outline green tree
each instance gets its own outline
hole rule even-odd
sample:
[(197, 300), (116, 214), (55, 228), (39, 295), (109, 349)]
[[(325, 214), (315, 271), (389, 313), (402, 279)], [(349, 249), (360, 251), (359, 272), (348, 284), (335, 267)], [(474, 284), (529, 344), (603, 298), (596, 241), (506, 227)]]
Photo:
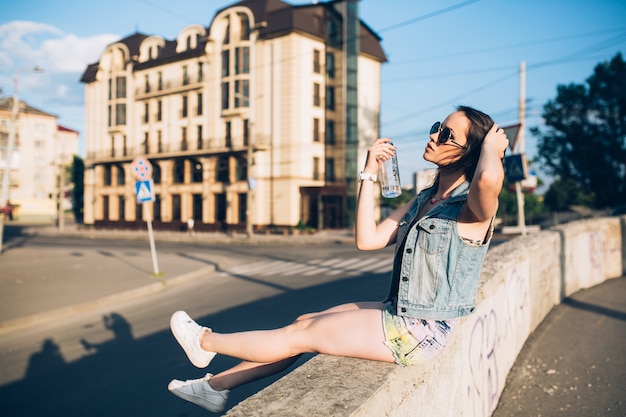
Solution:
[[(626, 203), (626, 65), (620, 52), (615, 57), (596, 66), (592, 75), (586, 80), (586, 84), (558, 85), (557, 90), (557, 97), (546, 104), (543, 110), (545, 129), (531, 128), (532, 134), (538, 137), (538, 147), (539, 161), (547, 173), (558, 179), (551, 189), (566, 184), (569, 191), (576, 193), (577, 197), (588, 195), (592, 207), (604, 208)], [(549, 195), (550, 207), (562, 207), (567, 198), (557, 196), (563, 192), (555, 189)]]
[(73, 186), (71, 194), (72, 200), (72, 209), (76, 223), (82, 224), (83, 220), (84, 190), (84, 161), (78, 155), (74, 155), (71, 167), (71, 179)]

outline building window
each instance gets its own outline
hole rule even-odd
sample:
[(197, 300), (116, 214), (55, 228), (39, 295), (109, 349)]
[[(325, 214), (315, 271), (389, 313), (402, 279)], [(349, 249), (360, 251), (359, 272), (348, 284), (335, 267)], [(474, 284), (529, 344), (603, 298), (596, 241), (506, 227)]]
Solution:
[(229, 84), (228, 82), (224, 82), (223, 81), (221, 90), (222, 96), (222, 109), (224, 110), (229, 108)]
[(159, 129), (157, 132), (157, 152), (159, 152), (159, 153), (163, 152), (162, 133), (161, 129), (160, 131)]
[(154, 221), (160, 221), (162, 220), (161, 211), (161, 204), (162, 200), (161, 199), (161, 195), (157, 194), (155, 196), (155, 200), (153, 204), (154, 216)]
[(229, 162), (228, 157), (224, 156), (218, 158), (216, 165), (216, 173), (215, 177), (218, 182), (229, 183)]
[(335, 88), (331, 86), (327, 86), (326, 89), (326, 96), (325, 105), (326, 109), (330, 110), (334, 110), (335, 108)]
[(173, 171), (173, 182), (177, 184), (181, 184), (184, 183), (184, 164), (185, 160), (183, 158), (179, 158), (175, 160)]
[(190, 163), (190, 167), (191, 175), (190, 175), (192, 184), (193, 183), (202, 183), (203, 177), (203, 167), (199, 160), (195, 159), (190, 159), (189, 162)]
[(230, 42), (230, 20), (228, 16), (226, 19), (227, 23), (225, 32), (223, 40), (223, 44), (227, 46)]
[(120, 165), (116, 165), (116, 184), (119, 185), (124, 185), (125, 183), (125, 175), (124, 168)]
[(186, 118), (188, 115), (188, 96), (184, 95), (183, 97), (182, 95), (182, 105), (181, 116), (182, 118)]
[(334, 182), (335, 180), (335, 160), (332, 158), (327, 158), (325, 161), (325, 180), (328, 182)]
[(235, 80), (234, 108), (245, 107), (249, 107), (249, 80)]
[(249, 134), (250, 136), (249, 127), (249, 121), (250, 120), (247, 119), (243, 120), (243, 141), (244, 146), (248, 146), (250, 143), (250, 139)]
[(110, 186), (111, 184), (112, 177), (111, 172), (111, 167), (110, 165), (107, 165), (103, 166), (103, 185), (106, 186)]
[(103, 220), (109, 220), (109, 196), (103, 196)]
[(229, 76), (230, 56), (230, 50), (225, 50), (221, 52), (222, 60), (222, 77), (226, 77)]
[(125, 200), (124, 196), (118, 196), (118, 220), (120, 221), (124, 221), (125, 219)]
[(203, 62), (198, 62), (198, 82), (203, 82)]
[(161, 168), (159, 164), (157, 163), (152, 163), (153, 171), (152, 178), (154, 183), (156, 184), (160, 184), (161, 182)]
[(196, 221), (200, 221), (201, 223), (203, 216), (202, 210), (203, 202), (202, 195), (200, 194), (193, 194), (192, 197), (193, 211), (192, 216)]
[(232, 129), (232, 125), (230, 121), (226, 121), (228, 122), (225, 122), (225, 146), (230, 148), (231, 146), (232, 148), (232, 135), (231, 137)]
[(160, 70), (158, 73), (158, 83), (157, 87), (158, 91), (161, 91), (163, 88), (163, 80), (162, 73)]
[(203, 114), (203, 95), (202, 93), (198, 93), (197, 96), (197, 115), (199, 116)]
[(163, 101), (159, 100), (157, 102), (157, 110), (156, 119), (157, 121), (161, 121), (162, 119), (162, 102)]
[(319, 130), (320, 125), (320, 121), (318, 118), (314, 118), (313, 121), (313, 142), (320, 142), (320, 128)]
[(147, 73), (144, 78), (145, 80), (145, 93), (149, 93), (150, 91), (149, 76)]
[(335, 143), (335, 124), (334, 120), (326, 120), (325, 133), (325, 144), (330, 145), (334, 145)]
[(198, 125), (197, 128), (197, 149), (203, 149), (203, 127), (202, 125)]
[(111, 155), (112, 157), (115, 156), (115, 137), (113, 136), (110, 137), (111, 151)]
[(247, 15), (242, 13), (243, 14), (239, 14), (240, 24), (240, 40), (249, 40), (250, 32), (250, 27), (249, 20)]
[(241, 223), (246, 223), (247, 219), (246, 220), (247, 204), (247, 194), (245, 193), (239, 193), (238, 196), (238, 222)]
[(248, 168), (247, 159), (242, 157), (238, 157), (236, 160), (236, 164), (235, 179), (237, 181), (243, 181), (247, 180), (248, 176)]
[(187, 117), (188, 112), (188, 108), (187, 104), (188, 100), (187, 101), (187, 96), (183, 96), (183, 100), (182, 107), (183, 107), (180, 113), (180, 117), (184, 117), (183, 118)]
[(249, 50), (249, 46), (239, 47), (235, 48), (235, 74), (246, 74), (250, 73)]
[(148, 154), (149, 152), (149, 132), (145, 132), (144, 135), (143, 148), (144, 154)]
[(144, 114), (143, 121), (144, 123), (148, 123), (149, 121), (149, 103), (147, 102), (145, 103), (144, 104)]
[(321, 64), (320, 57), (321, 55), (319, 50), (314, 50), (313, 53), (313, 72), (317, 74), (321, 73)]
[(135, 204), (135, 221), (139, 221), (143, 220), (143, 210), (144, 204)]
[(116, 98), (126, 98), (126, 77), (116, 77)]
[(321, 87), (319, 83), (314, 83), (313, 101), (313, 105), (318, 108), (321, 104), (321, 96), (320, 98)]
[(125, 134), (123, 137), (123, 156), (127, 156), (127, 137)]
[(108, 79), (108, 100), (112, 100), (113, 94), (113, 88), (112, 84), (113, 80), (112, 79)]
[(182, 221), (181, 210), (181, 196), (178, 194), (173, 194), (172, 197), (172, 221)]
[(187, 65), (183, 65), (182, 71), (183, 69), (182, 80), (182, 84), (184, 85), (188, 85), (190, 81), (189, 78), (188, 70), (188, 66)]
[(320, 158), (318, 157), (313, 157), (313, 170), (312, 177), (313, 175), (313, 180), (320, 180)]
[(108, 127), (111, 127), (112, 125), (112, 106), (110, 105), (108, 105)]
[(186, 151), (184, 150), (188, 150), (187, 132), (187, 128), (186, 127), (182, 127), (181, 130), (181, 150)]
[(116, 118), (115, 116), (116, 121), (116, 125), (125, 125), (126, 123), (126, 104), (122, 103), (118, 103), (120, 104), (116, 104)]
[(335, 78), (335, 57), (333, 53), (327, 52), (326, 57), (326, 74), (328, 78), (333, 79)]

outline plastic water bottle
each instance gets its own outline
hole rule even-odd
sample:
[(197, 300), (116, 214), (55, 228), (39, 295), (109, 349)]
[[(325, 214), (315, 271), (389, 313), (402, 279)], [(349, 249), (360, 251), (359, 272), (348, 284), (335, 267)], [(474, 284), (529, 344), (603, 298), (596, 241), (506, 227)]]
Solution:
[(394, 156), (382, 164), (380, 179), (382, 194), (384, 198), (394, 198), (400, 196), (402, 193), (397, 158), (398, 157)]

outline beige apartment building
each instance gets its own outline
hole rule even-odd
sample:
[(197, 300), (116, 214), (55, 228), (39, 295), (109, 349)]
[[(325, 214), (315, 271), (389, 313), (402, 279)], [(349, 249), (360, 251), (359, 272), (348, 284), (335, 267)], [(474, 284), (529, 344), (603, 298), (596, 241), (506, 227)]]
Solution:
[[(57, 124), (57, 116), (28, 105), (25, 101), (19, 100), (15, 130), (15, 141), (9, 165), (9, 175), (8, 204), (14, 208), (13, 216), (25, 221), (50, 221), (56, 219), (59, 194), (61, 195), (61, 206), (66, 210), (72, 209), (69, 197), (70, 184), (68, 176), (59, 176), (61, 170), (71, 165), (73, 156), (78, 153), (79, 132)], [(0, 98), (0, 178), (5, 175), (7, 163), (7, 146), (12, 120), (13, 98)], [(58, 182), (64, 177), (62, 185)]]
[[(351, 227), (356, 197), (358, 171), (363, 164), (368, 146), (379, 133), (381, 66), (386, 60), (379, 38), (358, 16), (358, 0), (333, 1), (295, 7), (279, 0), (245, 0), (218, 11), (208, 27), (196, 23), (182, 29), (175, 40), (136, 33), (106, 47), (97, 63), (88, 65), (84, 73), (86, 112), (85, 223), (101, 227), (145, 227), (146, 209), (157, 229), (180, 230), (189, 218), (194, 218), (196, 230), (244, 232), (281, 231), (304, 225), (318, 229)], [(132, 161), (141, 155), (152, 164), (155, 202), (137, 205)]]

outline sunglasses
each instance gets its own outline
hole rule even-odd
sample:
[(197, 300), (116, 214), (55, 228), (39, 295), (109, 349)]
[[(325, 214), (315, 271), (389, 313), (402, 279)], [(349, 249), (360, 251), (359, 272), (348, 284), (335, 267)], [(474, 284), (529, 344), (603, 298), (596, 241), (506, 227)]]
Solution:
[(431, 135), (435, 133), (439, 132), (437, 143), (442, 144), (449, 142), (463, 149), (467, 148), (466, 147), (453, 140), (452, 132), (449, 127), (441, 128), (441, 122), (435, 122), (432, 126), (430, 130)]

